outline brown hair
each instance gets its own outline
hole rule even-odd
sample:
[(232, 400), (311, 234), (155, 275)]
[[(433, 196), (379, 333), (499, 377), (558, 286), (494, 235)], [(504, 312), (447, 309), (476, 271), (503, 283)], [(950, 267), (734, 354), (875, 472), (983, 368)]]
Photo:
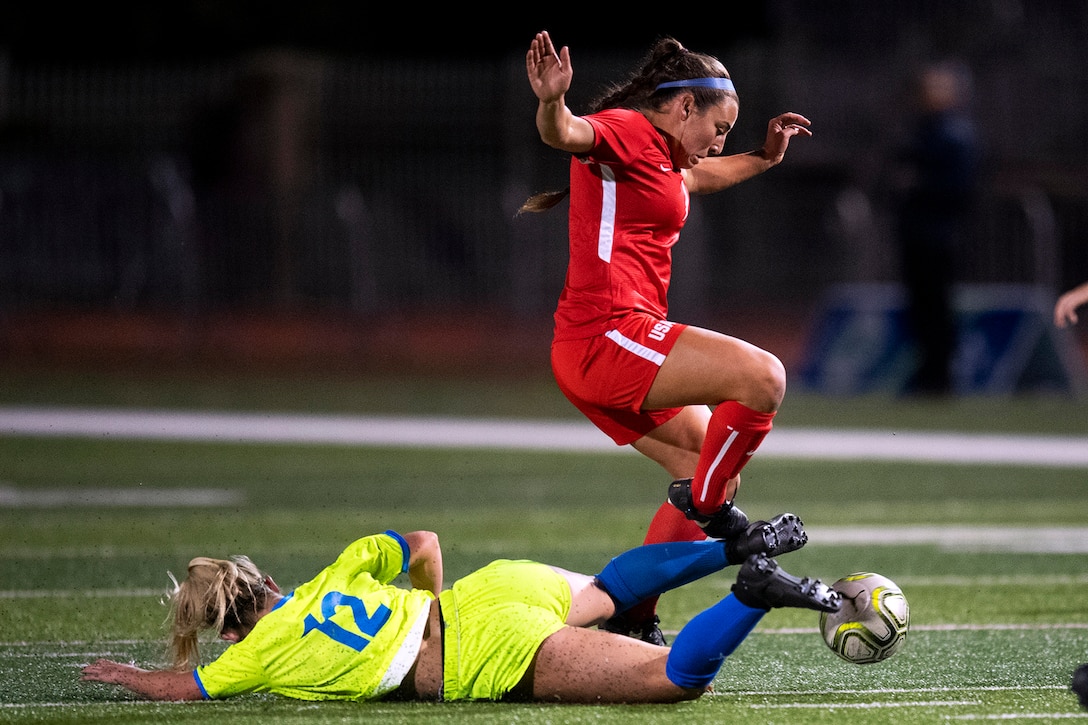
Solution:
[[(730, 78), (729, 73), (715, 57), (686, 49), (680, 42), (670, 37), (663, 37), (656, 42), (638, 67), (624, 82), (612, 85), (591, 104), (591, 113), (613, 108), (660, 109), (679, 93), (688, 92), (693, 94), (696, 108), (700, 110), (719, 104), (728, 96), (736, 98), (734, 91), (700, 87), (658, 89), (659, 84), (673, 81), (712, 77)], [(569, 188), (561, 191), (549, 191), (536, 194), (527, 199), (517, 213), (544, 211), (553, 207), (569, 193)]]
[(171, 609), (171, 631), (170, 652), (173, 668), (177, 670), (185, 670), (199, 665), (198, 641), (201, 631), (212, 629), (218, 633), (227, 628), (252, 627), (257, 622), (257, 614), (263, 607), (270, 592), (265, 583), (266, 577), (247, 557), (239, 555), (226, 560), (198, 556), (189, 562), (187, 578), (179, 584), (170, 573), (174, 586), (168, 596)]

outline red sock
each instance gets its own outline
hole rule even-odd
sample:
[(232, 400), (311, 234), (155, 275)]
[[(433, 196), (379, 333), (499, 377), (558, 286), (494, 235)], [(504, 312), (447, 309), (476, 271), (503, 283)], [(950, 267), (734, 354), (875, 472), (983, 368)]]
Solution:
[(667, 500), (658, 510), (652, 520), (644, 539), (644, 544), (650, 544), (680, 541), (699, 541), (706, 538), (705, 533), (695, 522), (687, 519), (683, 513), (669, 502)]
[(727, 401), (717, 406), (711, 417), (692, 485), (693, 507), (701, 513), (710, 514), (718, 510), (725, 502), (727, 482), (739, 473), (771, 429), (775, 412), (764, 413), (753, 410), (735, 401)]
[[(775, 413), (760, 413), (733, 401), (727, 401), (716, 408), (711, 418), (692, 486), (696, 509), (704, 513), (712, 513), (718, 510), (724, 502), (727, 482), (741, 470), (771, 428)], [(667, 500), (658, 510), (651, 522), (643, 544), (663, 543), (677, 541), (700, 541), (706, 538), (704, 531)], [(659, 597), (654, 597), (639, 603), (624, 614), (628, 621), (641, 622), (654, 616)]]
[[(644, 544), (666, 543), (676, 541), (699, 541), (705, 539), (706, 535), (699, 526), (688, 518), (667, 500), (657, 511), (651, 522), (644, 540)], [(644, 600), (625, 612), (623, 616), (630, 622), (637, 623), (651, 619), (655, 614), (659, 597), (654, 597)]]

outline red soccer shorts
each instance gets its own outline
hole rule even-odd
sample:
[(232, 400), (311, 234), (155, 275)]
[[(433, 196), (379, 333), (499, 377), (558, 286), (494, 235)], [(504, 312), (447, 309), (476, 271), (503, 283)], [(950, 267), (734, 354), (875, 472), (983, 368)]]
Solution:
[(613, 329), (602, 335), (577, 340), (553, 341), (551, 351), (553, 373), (561, 391), (590, 421), (619, 445), (630, 444), (678, 414), (683, 409), (678, 407), (658, 410), (642, 410), (642, 404), (665, 358), (686, 325), (662, 320), (643, 313), (630, 313), (614, 321)]

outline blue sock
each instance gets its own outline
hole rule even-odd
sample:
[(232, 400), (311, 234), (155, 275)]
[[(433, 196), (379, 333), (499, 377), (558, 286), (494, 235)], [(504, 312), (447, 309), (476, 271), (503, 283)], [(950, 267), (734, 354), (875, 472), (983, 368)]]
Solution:
[(753, 608), (743, 604), (731, 594), (718, 603), (697, 615), (680, 630), (673, 643), (666, 664), (666, 674), (670, 681), (683, 688), (705, 688), (713, 681), (726, 657), (733, 652), (748, 635), (768, 610)]
[(694, 542), (673, 542), (644, 545), (627, 551), (613, 558), (596, 577), (599, 584), (611, 595), (617, 606), (616, 613), (621, 613), (644, 600), (721, 570), (728, 565), (725, 544), (715, 539)]

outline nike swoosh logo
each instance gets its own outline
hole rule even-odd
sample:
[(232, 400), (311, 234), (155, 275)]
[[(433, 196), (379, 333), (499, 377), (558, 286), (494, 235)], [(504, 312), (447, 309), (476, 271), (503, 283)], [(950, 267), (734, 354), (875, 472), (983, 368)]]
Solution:
[(673, 170), (673, 169), (662, 164), (659, 164), (660, 169), (665, 172), (670, 174)]

